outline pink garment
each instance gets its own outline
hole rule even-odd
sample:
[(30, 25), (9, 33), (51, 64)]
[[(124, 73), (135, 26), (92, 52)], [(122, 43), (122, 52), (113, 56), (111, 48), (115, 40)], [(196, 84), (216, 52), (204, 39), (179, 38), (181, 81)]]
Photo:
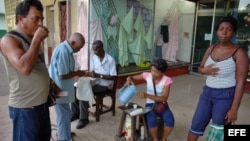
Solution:
[[(166, 86), (172, 84), (173, 82), (173, 80), (171, 79), (167, 79), (167, 80), (164, 85)], [(148, 72), (143, 72), (142, 74), (144, 79), (146, 80), (146, 79), (150, 73)], [(164, 76), (165, 76), (165, 75), (164, 74)]]
[[(85, 0), (78, 0), (79, 17), (78, 26), (78, 32), (82, 34), (85, 38), (85, 42), (86, 42), (84, 46), (77, 54), (77, 62), (79, 65), (81, 70), (88, 70), (89, 56), (92, 56), (93, 54), (91, 47), (92, 47), (92, 42), (93, 44), (94, 40), (102, 40), (102, 30), (100, 22), (98, 19), (91, 21), (88, 25), (88, 2)], [(90, 34), (88, 34), (88, 28), (90, 28)]]
[(81, 70), (87, 70), (88, 68), (88, 36), (88, 2), (82, 0), (78, 0), (78, 5), (79, 13), (78, 11), (79, 17), (77, 31), (83, 35), (85, 39), (85, 43), (86, 42), (84, 46), (77, 54), (77, 61), (76, 61), (79, 65)]
[(169, 42), (165, 44), (163, 44), (163, 49), (162, 47), (163, 52), (162, 56), (164, 57), (162, 58), (168, 61), (171, 61), (176, 62), (176, 56), (178, 49), (178, 41), (179, 43), (178, 38), (178, 13), (176, 9), (175, 9), (172, 15), (166, 20), (170, 21), (169, 30)]

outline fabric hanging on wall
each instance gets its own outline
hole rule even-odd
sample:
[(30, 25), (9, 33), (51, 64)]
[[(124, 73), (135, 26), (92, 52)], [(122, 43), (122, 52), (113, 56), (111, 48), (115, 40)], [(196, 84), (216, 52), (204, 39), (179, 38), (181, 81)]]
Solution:
[[(78, 15), (79, 15), (78, 20), (78, 24), (77, 31), (83, 35), (85, 39), (85, 42), (89, 41), (88, 40), (88, 8), (88, 2), (82, 0), (78, 0), (78, 10), (79, 8)], [(77, 61), (75, 61), (79, 64), (75, 66), (80, 66), (80, 69), (83, 70), (87, 70), (88, 68), (88, 45), (86, 42), (84, 46), (77, 54)]]
[(125, 30), (121, 24), (120, 26), (119, 37), (118, 41), (119, 53), (119, 64), (123, 67), (126, 63), (128, 60), (128, 51), (127, 38), (127, 34)]
[[(77, 61), (79, 64), (81, 70), (87, 70), (88, 68), (88, 60), (89, 60), (88, 56), (91, 56), (93, 55), (91, 47), (92, 47), (92, 42), (93, 44), (94, 40), (102, 40), (102, 30), (100, 22), (100, 20), (98, 19), (91, 21), (88, 25), (88, 3), (87, 1), (79, 0), (78, 3), (79, 15), (78, 26), (77, 31), (83, 35), (85, 39), (85, 43), (86, 42), (84, 46), (77, 54)], [(88, 26), (89, 24), (90, 32), (90, 36), (88, 36)], [(89, 39), (90, 43), (87, 43)], [(90, 49), (88, 47), (89, 45)], [(90, 51), (90, 55), (89, 54)]]
[(128, 41), (132, 41), (134, 36), (133, 32), (134, 33), (133, 15), (133, 6), (128, 13), (122, 21), (121, 24), (126, 32), (127, 32), (127, 37)]
[(140, 10), (136, 20), (134, 24), (135, 36), (134, 41), (128, 44), (130, 52), (131, 52), (134, 60), (137, 66), (138, 65), (142, 63), (146, 60), (145, 55), (145, 47), (144, 49), (145, 43), (144, 37), (145, 35), (145, 29), (142, 18), (141, 13), (141, 11)]
[(113, 38), (113, 40), (115, 40), (118, 32), (118, 30), (116, 26), (107, 26), (107, 33), (108, 37), (106, 38), (110, 39), (108, 38)]
[(163, 54), (163, 59), (167, 60), (168, 61), (176, 62), (176, 56), (178, 49), (178, 41), (179, 43), (178, 36), (178, 11), (175, 9), (172, 15), (168, 17), (171, 19), (167, 21), (170, 21), (169, 28), (169, 42), (163, 45), (163, 50), (162, 48)]
[(167, 43), (169, 40), (169, 34), (168, 29), (168, 25), (161, 25), (161, 32), (163, 39), (164, 43)]
[[(92, 46), (92, 44), (95, 40), (99, 40), (103, 41), (102, 29), (101, 22), (99, 19), (95, 19), (95, 20), (90, 21), (89, 25), (90, 31), (90, 36), (89, 34), (90, 39), (90, 43)], [(91, 49), (90, 49), (91, 51), (93, 50)], [(91, 45), (90, 47), (92, 47)]]
[(118, 42), (119, 52), (119, 62), (121, 66), (124, 66), (128, 61), (128, 42), (133, 40), (134, 27), (133, 24), (133, 8), (131, 8), (127, 15), (125, 17), (121, 22), (120, 26)]
[(94, 53), (92, 49), (92, 44), (95, 40), (99, 40), (103, 41), (103, 34), (102, 36), (103, 30), (102, 31), (101, 21), (99, 19), (95, 19), (95, 20), (90, 21), (89, 25), (90, 31), (89, 37), (90, 47), (89, 51), (90, 55), (89, 55), (90, 57), (94, 55)]
[(138, 66), (145, 61), (146, 57), (145, 59), (145, 53), (143, 47), (145, 43), (144, 36), (143, 38), (144, 34), (143, 36), (140, 32), (132, 43), (131, 41), (128, 45), (129, 49), (129, 50), (132, 54), (134, 60), (137, 66)]
[(149, 29), (147, 33), (144, 37), (145, 41), (147, 45), (147, 48), (150, 49), (152, 48), (153, 44), (152, 36), (153, 34), (153, 26), (152, 21), (149, 28)]

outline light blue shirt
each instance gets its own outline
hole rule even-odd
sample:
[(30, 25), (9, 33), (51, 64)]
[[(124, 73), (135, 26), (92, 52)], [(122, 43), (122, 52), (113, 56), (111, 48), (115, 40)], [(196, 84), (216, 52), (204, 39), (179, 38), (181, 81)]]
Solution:
[(54, 81), (63, 91), (67, 91), (69, 95), (67, 96), (63, 96), (59, 98), (57, 98), (56, 103), (69, 103), (74, 102), (75, 98), (75, 91), (73, 83), (74, 85), (74, 80), (73, 78), (67, 79), (60, 79), (60, 75), (65, 75), (69, 73), (74, 71), (75, 65), (75, 61), (73, 55), (73, 50), (68, 42), (69, 41), (64, 41), (56, 47), (53, 51), (53, 52), (50, 65), (49, 68), (49, 74), (50, 76)]

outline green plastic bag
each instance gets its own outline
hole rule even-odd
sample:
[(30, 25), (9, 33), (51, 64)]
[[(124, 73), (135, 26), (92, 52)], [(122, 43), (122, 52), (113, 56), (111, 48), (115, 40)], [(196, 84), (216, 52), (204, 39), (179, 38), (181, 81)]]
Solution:
[(224, 125), (217, 125), (213, 123), (211, 123), (210, 126), (207, 137), (206, 136), (206, 141), (224, 141)]

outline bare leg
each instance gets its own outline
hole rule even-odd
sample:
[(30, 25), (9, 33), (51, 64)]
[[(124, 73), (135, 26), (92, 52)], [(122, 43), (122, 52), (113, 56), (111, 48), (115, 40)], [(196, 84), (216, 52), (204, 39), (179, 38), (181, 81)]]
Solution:
[(191, 133), (192, 132), (189, 132), (187, 141), (197, 141), (197, 140), (199, 136), (196, 135)]
[(154, 127), (156, 128), (151, 128), (149, 129), (152, 137), (153, 139), (153, 141), (158, 141), (158, 133), (157, 135), (158, 131), (158, 127)]
[(168, 136), (169, 136), (173, 129), (173, 127), (169, 127), (165, 125), (164, 124), (164, 129), (163, 134), (162, 141), (167, 141)]

